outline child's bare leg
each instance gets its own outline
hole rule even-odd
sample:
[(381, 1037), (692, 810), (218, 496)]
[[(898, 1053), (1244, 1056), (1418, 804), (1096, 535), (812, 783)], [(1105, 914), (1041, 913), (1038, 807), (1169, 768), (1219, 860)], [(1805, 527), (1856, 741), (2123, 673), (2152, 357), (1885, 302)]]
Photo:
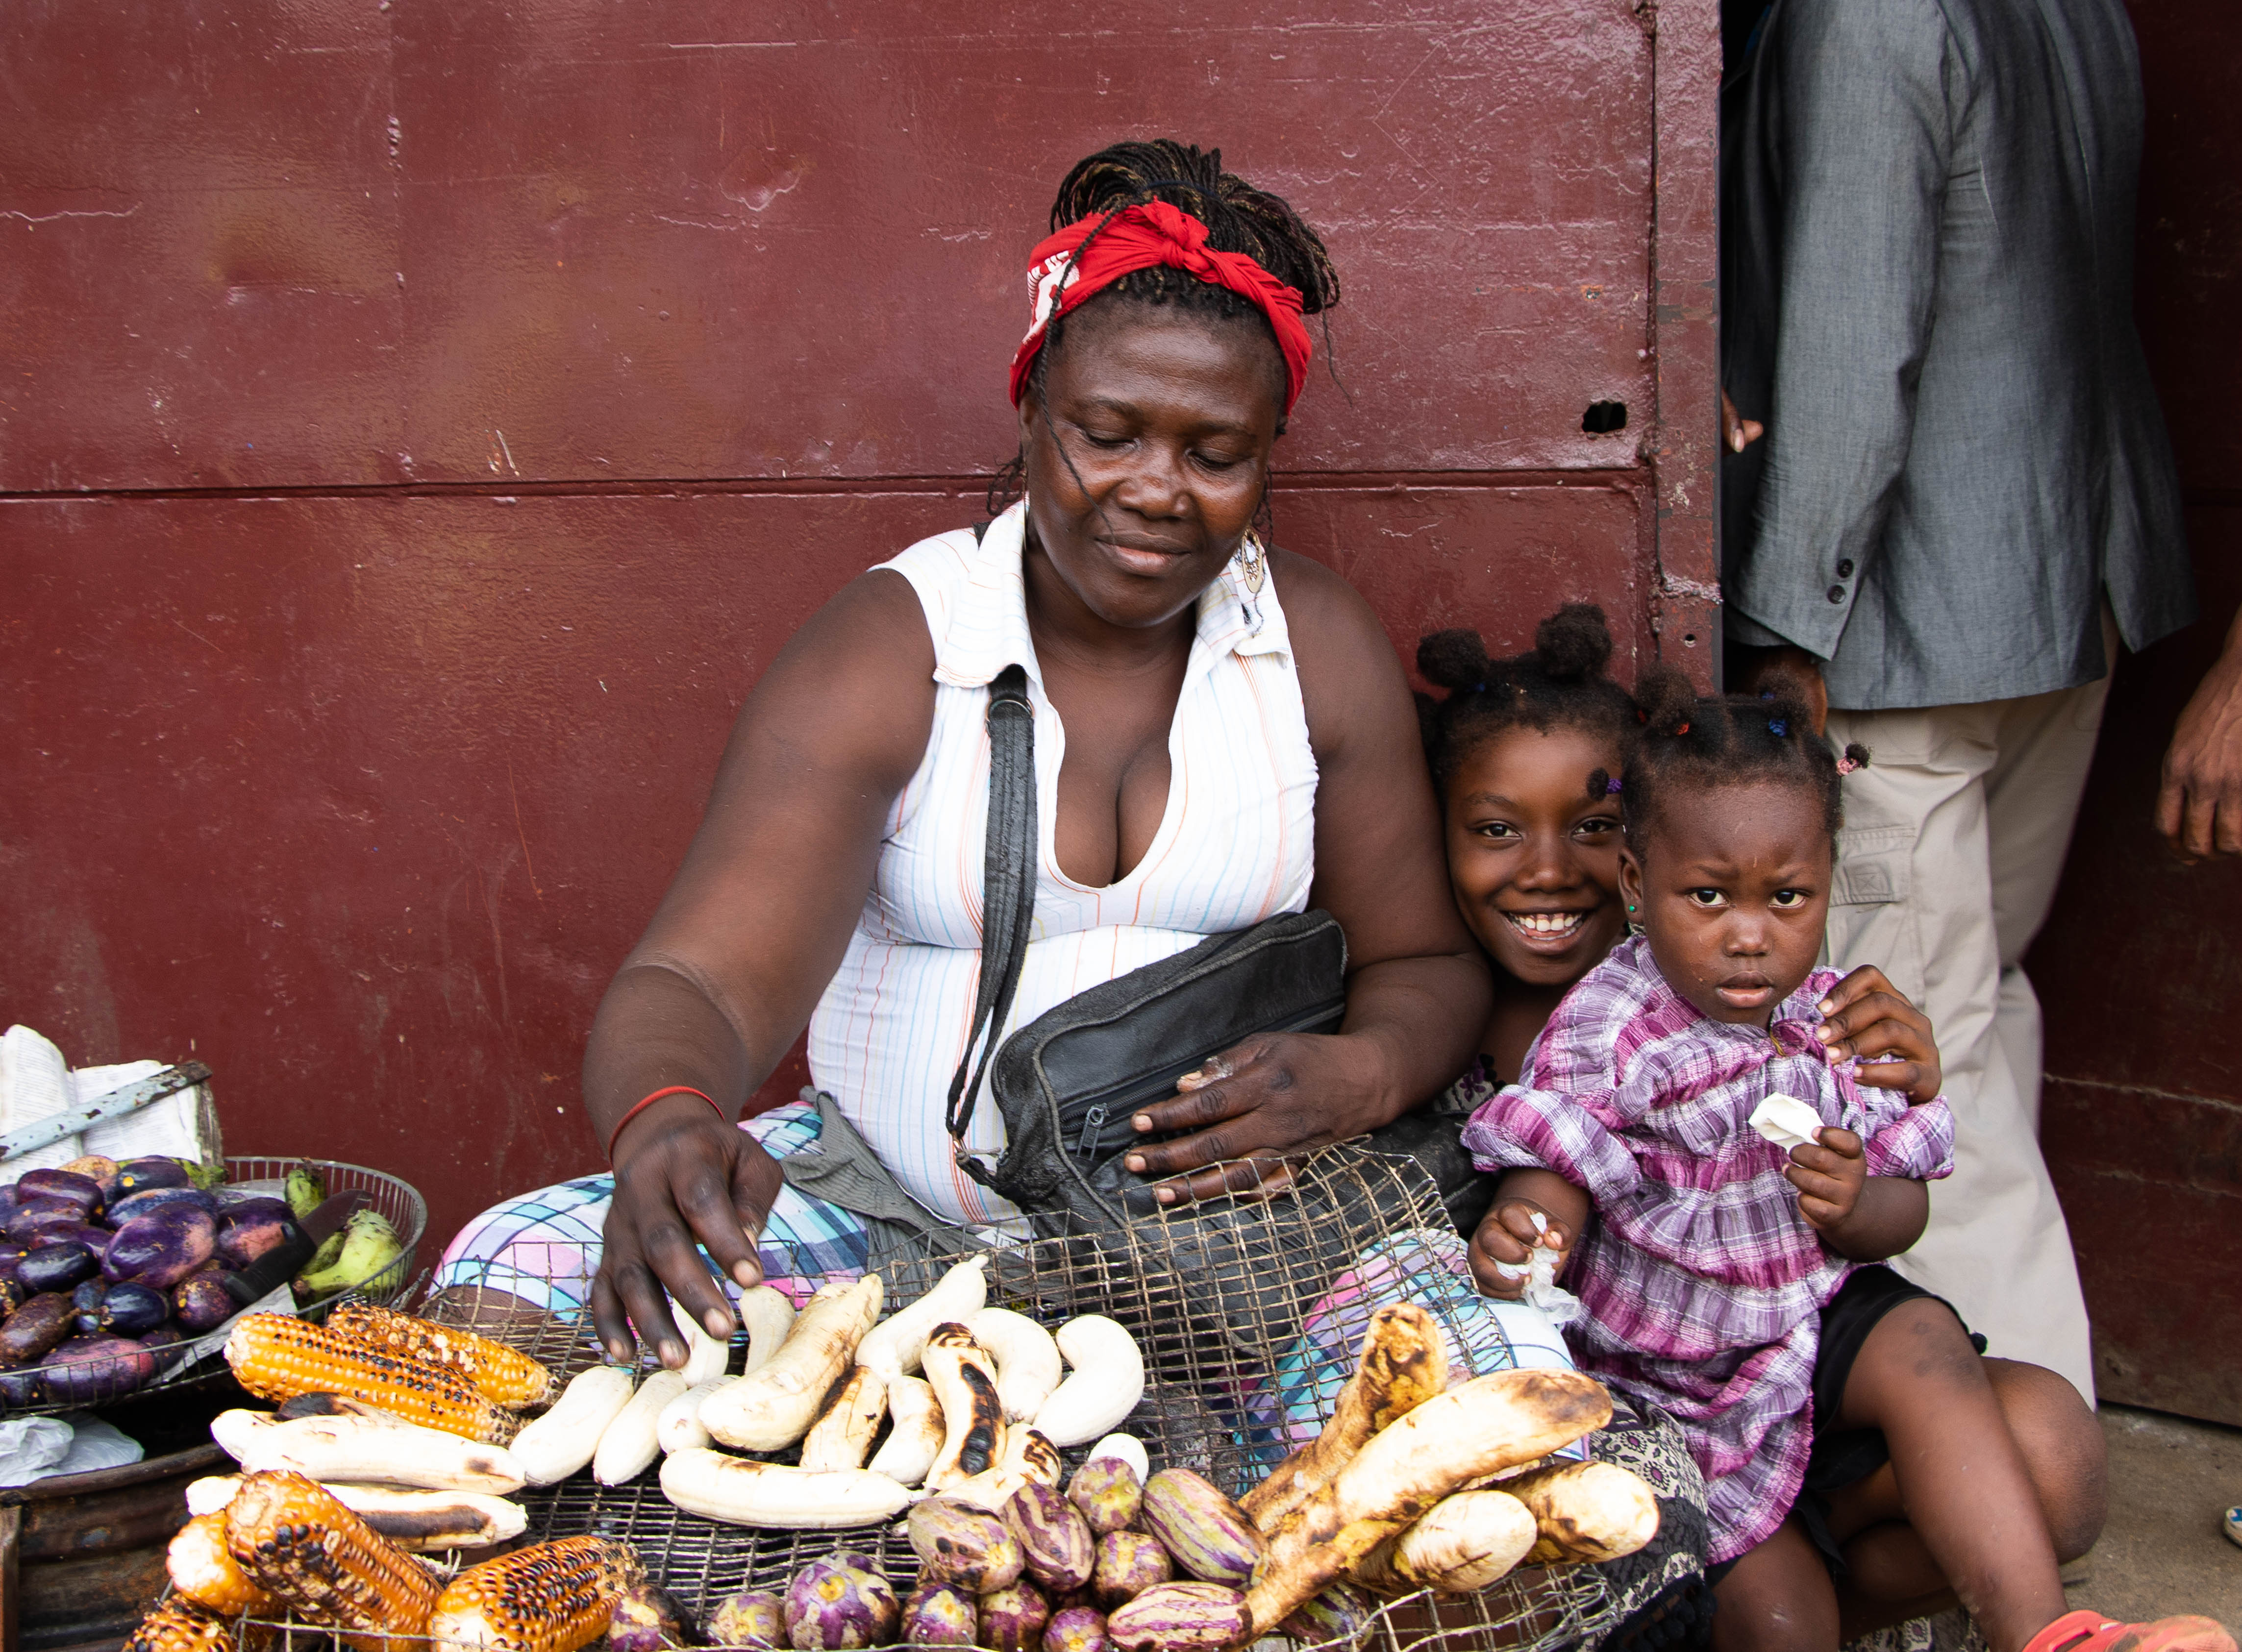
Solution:
[(1837, 1600), (1825, 1561), (1794, 1519), (1741, 1558), (1716, 1587), (1712, 1639), (1714, 1652), (1834, 1652), (1839, 1644)]
[[(2067, 1609), (2042, 1499), (1990, 1375), (1951, 1311), (1937, 1301), (1916, 1299), (1891, 1310), (1869, 1333), (1848, 1379), (1839, 1427), (1882, 1428), (1890, 1451), (1890, 1478), (1911, 1536), (1970, 1613), (1994, 1652), (2012, 1652)], [(1910, 1595), (1908, 1574), (1923, 1575), (1905, 1562), (1901, 1536), (1870, 1546), (1856, 1538), (1863, 1562), (1885, 1574), (1879, 1581), (1896, 1594)]]
[[(2041, 1367), (1990, 1358), (1983, 1362), (2008, 1427), (2024, 1458), (2059, 1562), (2083, 1555), (2098, 1537), (2106, 1508), (2104, 1439), (2093, 1414), (2065, 1380)], [(1848, 1641), (1881, 1627), (1951, 1607), (1956, 1599), (1920, 1537), (1907, 1522), (1890, 1465), (1860, 1481), (1829, 1494), (1829, 1526), (1845, 1552), (1849, 1575), (1838, 1588), (1843, 1637)]]

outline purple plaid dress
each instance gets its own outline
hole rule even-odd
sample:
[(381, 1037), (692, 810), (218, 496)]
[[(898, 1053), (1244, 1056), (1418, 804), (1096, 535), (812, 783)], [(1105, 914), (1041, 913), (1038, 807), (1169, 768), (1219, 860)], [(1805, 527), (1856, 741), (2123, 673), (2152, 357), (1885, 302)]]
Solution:
[(1943, 1098), (1914, 1107), (1897, 1093), (1858, 1085), (1848, 1064), (1832, 1066), (1815, 1038), (1819, 1001), (1841, 977), (1820, 969), (1776, 1008), (1769, 1030), (1713, 1022), (1666, 984), (1644, 939), (1628, 939), (1570, 991), (1527, 1055), (1523, 1083), (1501, 1089), (1477, 1108), (1462, 1137), (1480, 1168), (1545, 1167), (1588, 1191), (1596, 1210), (1562, 1278), (1587, 1310), (1567, 1331), (1582, 1368), (1679, 1419), (1708, 1485), (1713, 1561), (1741, 1555), (1775, 1532), (1796, 1497), (1813, 1440), (1811, 1387), (1822, 1309), (1855, 1266), (1824, 1247), (1782, 1173), (1789, 1156), (1749, 1127), (1748, 1117), (1768, 1095), (1784, 1091), (1812, 1105), (1824, 1120), (1863, 1137), (1869, 1174), (1930, 1179), (1950, 1173), (1955, 1127)]

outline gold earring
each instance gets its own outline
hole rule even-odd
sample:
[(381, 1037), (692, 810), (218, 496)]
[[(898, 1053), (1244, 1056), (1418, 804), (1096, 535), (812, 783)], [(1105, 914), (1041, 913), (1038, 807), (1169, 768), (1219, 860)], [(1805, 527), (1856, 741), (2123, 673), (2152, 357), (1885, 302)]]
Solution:
[(1234, 558), (1238, 562), (1249, 594), (1258, 595), (1265, 581), (1266, 563), (1265, 548), (1255, 532), (1250, 527), (1242, 537)]

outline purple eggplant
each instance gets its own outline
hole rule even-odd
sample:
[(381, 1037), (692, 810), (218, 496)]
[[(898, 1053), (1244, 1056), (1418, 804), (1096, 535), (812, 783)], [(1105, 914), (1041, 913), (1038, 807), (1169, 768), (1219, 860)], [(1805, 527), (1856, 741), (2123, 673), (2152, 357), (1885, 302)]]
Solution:
[(70, 1296), (59, 1292), (33, 1295), (0, 1326), (0, 1367), (18, 1367), (36, 1364), (75, 1329), (75, 1312)]
[(1024, 1577), (1004, 1588), (983, 1594), (978, 1600), (978, 1644), (999, 1652), (1028, 1652), (1039, 1646), (1051, 1614), (1047, 1598), (1033, 1582)]
[(36, 1199), (21, 1204), (10, 1214), (1, 1232), (12, 1243), (30, 1249), (48, 1242), (61, 1230), (76, 1228), (84, 1224), (84, 1213), (73, 1204), (58, 1199)]
[(1090, 1606), (1075, 1606), (1055, 1611), (1042, 1637), (1043, 1652), (1107, 1652), (1108, 1643), (1104, 1615)]
[(900, 1633), (903, 1640), (914, 1646), (972, 1646), (976, 1644), (978, 1622), (978, 1603), (975, 1595), (956, 1584), (923, 1581), (905, 1602)]
[(39, 1367), (35, 1366), (18, 1369), (0, 1369), (0, 1407), (29, 1406), (38, 1401), (44, 1395), (44, 1372)]
[(747, 1588), (722, 1601), (701, 1628), (706, 1640), (721, 1647), (748, 1649), (783, 1649), (789, 1645), (784, 1618), (784, 1602), (777, 1592)]
[(124, 1197), (109, 1207), (104, 1217), (113, 1227), (169, 1205), (187, 1205), (215, 1214), (217, 1207), (210, 1193), (188, 1186), (153, 1188)]
[(72, 1242), (83, 1245), (98, 1259), (104, 1256), (114, 1236), (113, 1229), (93, 1224), (81, 1224), (72, 1227), (58, 1227), (51, 1231), (47, 1242), (50, 1244)]
[(109, 1288), (108, 1281), (97, 1276), (77, 1286), (72, 1293), (72, 1304), (76, 1317), (76, 1326), (79, 1333), (90, 1334), (104, 1329), (100, 1311)]
[(901, 1618), (901, 1604), (885, 1576), (850, 1562), (862, 1556), (837, 1555), (809, 1562), (792, 1579), (785, 1597), (785, 1620), (789, 1641), (795, 1652), (842, 1652), (890, 1644)]
[(140, 1346), (146, 1349), (156, 1350), (175, 1346), (184, 1342), (186, 1338), (176, 1325), (167, 1322), (138, 1338)]
[(171, 1302), (165, 1293), (138, 1282), (127, 1281), (111, 1284), (104, 1296), (100, 1314), (101, 1328), (122, 1337), (137, 1339), (158, 1328), (171, 1317)]
[(608, 1652), (663, 1652), (667, 1649), (698, 1644), (700, 1637), (693, 1619), (671, 1594), (649, 1581), (626, 1590), (616, 1604), (608, 1633)]
[(99, 1272), (99, 1262), (95, 1253), (83, 1244), (73, 1240), (51, 1244), (30, 1252), (18, 1266), (18, 1276), (31, 1292), (69, 1292)]
[(57, 1403), (86, 1405), (104, 1403), (135, 1391), (151, 1379), (157, 1367), (153, 1354), (137, 1343), (109, 1334), (72, 1337), (49, 1354), (43, 1371), (48, 1399)]
[(264, 1199), (236, 1206), (221, 1212), (218, 1219), (217, 1254), (235, 1270), (245, 1268), (269, 1252), (300, 1239), (300, 1231), (292, 1212), (283, 1200)]
[(189, 1333), (197, 1334), (217, 1327), (237, 1311), (238, 1306), (224, 1286), (220, 1274), (205, 1272), (186, 1279), (173, 1287), (169, 1297), (179, 1325)]
[(156, 1157), (132, 1159), (120, 1165), (117, 1173), (102, 1185), (104, 1197), (111, 1204), (132, 1193), (153, 1188), (191, 1186), (191, 1181), (185, 1165), (176, 1158)]
[(19, 1203), (35, 1198), (57, 1199), (74, 1205), (83, 1219), (101, 1209), (103, 1200), (100, 1185), (91, 1178), (64, 1170), (43, 1169), (27, 1172), (17, 1180), (16, 1191)]
[(136, 1217), (119, 1228), (102, 1263), (104, 1274), (113, 1282), (134, 1280), (160, 1290), (168, 1289), (192, 1273), (213, 1256), (216, 1240), (215, 1222), (207, 1212), (187, 1205), (163, 1206), (145, 1216)]

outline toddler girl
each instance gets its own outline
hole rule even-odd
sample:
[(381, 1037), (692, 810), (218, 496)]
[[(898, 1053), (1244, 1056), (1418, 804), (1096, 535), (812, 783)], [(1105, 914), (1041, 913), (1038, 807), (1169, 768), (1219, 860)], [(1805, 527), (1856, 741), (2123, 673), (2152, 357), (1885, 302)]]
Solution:
[[(1950, 1309), (1877, 1263), (1912, 1244), (1928, 1212), (1923, 1182), (1950, 1171), (1954, 1130), (1922, 1019), (1895, 1017), (1848, 1038), (1824, 1022), (1838, 977), (1816, 966), (1829, 897), (1841, 772), (1868, 757), (1852, 747), (1842, 764), (1793, 703), (1739, 698), (1699, 701), (1679, 674), (1653, 673), (1639, 695), (1647, 721), (1625, 767), (1619, 892), (1641, 935), (1623, 942), (1568, 993), (1527, 1055), (1520, 1079), (1479, 1108), (1463, 1138), (1481, 1166), (1506, 1172), (1473, 1245), (1479, 1277), (1499, 1295), (1517, 1293), (1536, 1241), (1553, 1248), (1585, 1312), (1568, 1333), (1581, 1367), (1679, 1420), (1706, 1480), (1717, 1582), (1716, 1647), (1817, 1648), (1930, 1608), (1950, 1584), (1996, 1652), (2098, 1652), (2134, 1634), (2143, 1647), (2232, 1647), (2207, 1619), (2127, 1627), (2065, 1608), (2057, 1554), (2083, 1552), (2098, 1528), (2098, 1434), (2069, 1385), (2028, 1367), (1991, 1371)], [(1822, 1120), (1815, 1138), (1785, 1153), (1748, 1123), (1776, 1094), (1798, 1098)]]

